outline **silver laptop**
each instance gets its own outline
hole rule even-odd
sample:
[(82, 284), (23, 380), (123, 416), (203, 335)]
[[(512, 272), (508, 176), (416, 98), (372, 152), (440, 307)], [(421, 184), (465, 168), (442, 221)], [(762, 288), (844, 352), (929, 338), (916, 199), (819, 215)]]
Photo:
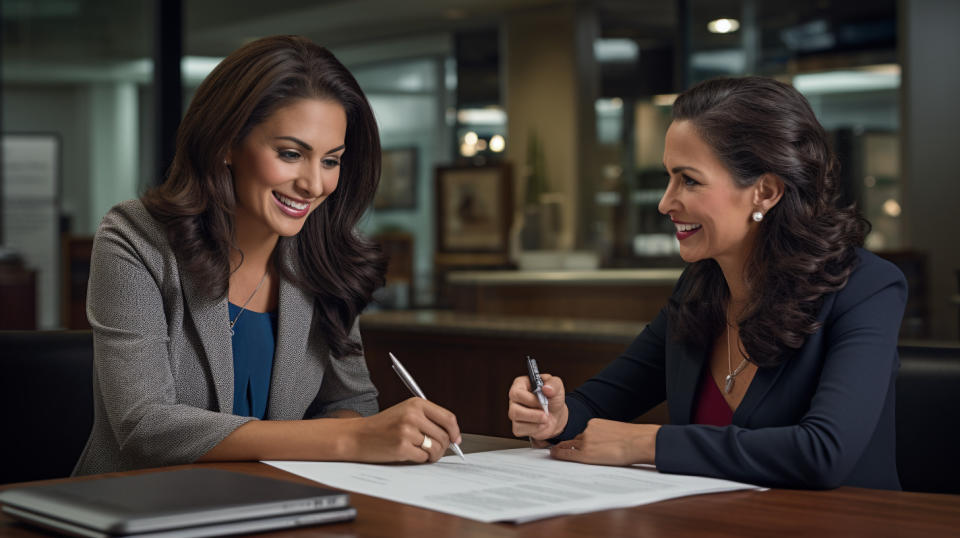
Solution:
[(281, 480), (214, 469), (183, 469), (126, 476), (102, 478), (14, 488), (0, 492), (2, 511), (16, 518), (54, 530), (74, 535), (101, 538), (117, 536), (156, 537), (199, 537), (256, 532), (349, 520), (356, 518), (356, 510), (349, 506), (349, 495), (343, 492)]

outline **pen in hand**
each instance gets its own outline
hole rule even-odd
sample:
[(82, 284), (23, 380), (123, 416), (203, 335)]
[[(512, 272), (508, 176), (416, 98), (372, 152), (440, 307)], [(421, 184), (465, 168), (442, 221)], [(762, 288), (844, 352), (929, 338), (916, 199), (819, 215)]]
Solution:
[[(421, 398), (427, 400), (426, 396), (411, 376), (395, 356), (390, 351), (389, 355), (392, 362), (392, 368), (397, 374), (406, 387), (416, 396)], [(449, 446), (461, 459), (465, 461), (465, 457), (459, 446), (451, 441)]]
[(541, 378), (536, 360), (526, 355), (526, 360), (528, 375), (530, 383), (530, 387), (531, 392), (535, 393), (541, 406), (545, 413), (549, 414), (548, 405), (548, 401), (542, 390), (543, 386), (543, 382)]

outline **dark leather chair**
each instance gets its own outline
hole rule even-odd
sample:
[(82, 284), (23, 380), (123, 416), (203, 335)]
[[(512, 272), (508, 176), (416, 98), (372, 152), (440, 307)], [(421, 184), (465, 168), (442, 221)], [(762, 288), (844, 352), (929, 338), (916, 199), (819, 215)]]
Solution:
[(899, 349), (901, 364), (896, 387), (897, 466), (902, 488), (908, 491), (960, 494), (960, 346), (953, 345), (933, 346), (902, 345)]
[(90, 331), (0, 331), (0, 413), (3, 417), (4, 438), (0, 443), (0, 483), (17, 482), (69, 476), (82, 451), (92, 427), (94, 414), (92, 384), (93, 340)]

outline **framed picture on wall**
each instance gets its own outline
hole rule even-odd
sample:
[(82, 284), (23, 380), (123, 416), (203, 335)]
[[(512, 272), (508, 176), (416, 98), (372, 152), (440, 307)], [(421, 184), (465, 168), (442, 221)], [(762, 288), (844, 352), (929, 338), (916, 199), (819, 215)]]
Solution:
[(467, 252), (489, 252), (506, 253), (508, 249), (508, 235), (514, 211), (512, 197), (511, 167), (505, 163), (487, 166), (453, 167), (437, 167), (436, 175), (437, 251), (442, 253)]
[(409, 148), (383, 149), (382, 154), (381, 177), (374, 201), (374, 210), (411, 209), (415, 209), (416, 205), (417, 163), (417, 148), (411, 147)]

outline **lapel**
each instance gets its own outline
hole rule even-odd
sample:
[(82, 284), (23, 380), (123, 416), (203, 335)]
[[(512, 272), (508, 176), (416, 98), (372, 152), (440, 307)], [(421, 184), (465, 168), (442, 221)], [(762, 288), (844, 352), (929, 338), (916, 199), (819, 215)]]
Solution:
[(184, 287), (186, 303), (195, 327), (209, 367), (220, 412), (233, 413), (233, 387), (234, 381), (232, 344), (230, 335), (227, 297), (217, 299), (208, 297), (206, 288), (186, 271), (181, 269), (180, 274)]
[(700, 375), (704, 362), (704, 350), (698, 347), (681, 344), (674, 344), (669, 358), (674, 372), (672, 386), (667, 393), (675, 395), (668, 403), (672, 424), (690, 424), (692, 417), (692, 408)]
[[(672, 424), (690, 424), (692, 420), (692, 407), (698, 390), (700, 376), (706, 360), (706, 350), (686, 345), (677, 345), (672, 354), (674, 378), (671, 392), (675, 395), (669, 402)], [(746, 426), (754, 412), (774, 385), (785, 368), (785, 363), (773, 368), (759, 368), (739, 405), (733, 415), (732, 424)]]
[(735, 411), (732, 418), (732, 424), (740, 426), (747, 426), (752, 415), (776, 382), (779, 377), (785, 369), (786, 363), (784, 362), (777, 366), (770, 368), (758, 368), (754, 377), (747, 389), (743, 399)]
[(306, 358), (307, 344), (313, 313), (313, 297), (281, 277), (279, 287), (278, 323), (276, 344), (266, 418), (271, 419), (290, 418), (302, 404), (297, 397), (299, 382)]
[[(822, 356), (822, 340), (824, 328), (822, 327), (812, 335), (807, 336), (802, 347), (792, 359), (781, 362), (778, 366), (769, 368), (759, 368), (744, 397), (733, 416), (733, 424), (741, 426), (748, 426), (753, 414), (787, 368), (792, 364), (809, 360), (812, 354), (817, 357)], [(832, 309), (836, 296), (835, 292), (826, 297), (817, 317), (818, 322), (824, 323)]]

